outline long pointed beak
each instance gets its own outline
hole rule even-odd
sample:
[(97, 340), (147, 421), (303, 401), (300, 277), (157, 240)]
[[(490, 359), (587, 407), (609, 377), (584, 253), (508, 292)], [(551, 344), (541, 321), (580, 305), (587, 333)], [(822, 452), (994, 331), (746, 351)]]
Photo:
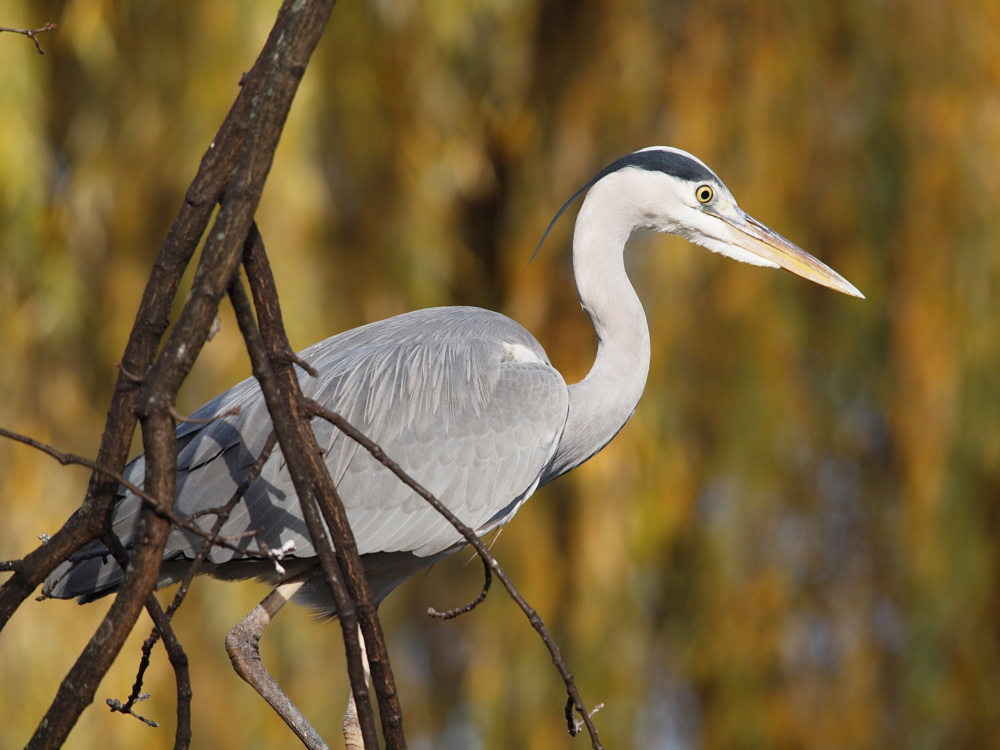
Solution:
[(835, 271), (791, 242), (751, 217), (738, 208), (738, 217), (734, 218), (717, 212), (711, 212), (718, 218), (722, 219), (738, 233), (732, 240), (737, 245), (746, 251), (769, 261), (802, 277), (842, 293), (860, 298), (865, 297), (857, 288)]

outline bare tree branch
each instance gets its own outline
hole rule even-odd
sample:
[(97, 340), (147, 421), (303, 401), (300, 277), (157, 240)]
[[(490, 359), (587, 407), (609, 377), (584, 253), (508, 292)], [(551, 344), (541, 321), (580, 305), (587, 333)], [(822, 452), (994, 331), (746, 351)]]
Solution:
[[(132, 693), (124, 704), (117, 699), (107, 699), (106, 703), (112, 711), (130, 715), (153, 727), (159, 727), (158, 723), (135, 712), (133, 707), (150, 696), (141, 692), (142, 678), (149, 665), (152, 650), (158, 640), (162, 639), (170, 662), (174, 669), (177, 689), (177, 725), (175, 735), (175, 750), (186, 750), (191, 744), (191, 705), (192, 693), (188, 658), (172, 628), (169, 617), (165, 614), (156, 598), (151, 594), (146, 601), (146, 609), (154, 623), (154, 631), (143, 644), (141, 662)], [(129, 554), (116, 539), (111, 550), (121, 565), (128, 566)]]
[[(191, 690), (186, 657), (171, 629), (170, 621), (173, 615), (185, 599), (191, 583), (198, 574), (212, 548), (230, 514), (252, 483), (256, 480), (277, 442), (272, 430), (255, 462), (228, 502), (220, 508), (213, 509), (216, 519), (210, 531), (203, 534), (205, 541), (188, 567), (178, 589), (165, 613), (160, 613), (158, 602), (151, 598), (156, 605), (154, 610), (151, 604), (146, 604), (154, 623), (154, 628), (142, 646), (142, 655), (132, 691), (124, 704), (114, 699), (109, 699), (108, 704), (115, 710), (136, 715), (132, 710), (133, 706), (143, 699), (142, 689), (145, 672), (149, 665), (152, 649), (162, 635), (171, 663), (175, 669), (178, 697), (175, 748), (188, 747), (191, 738), (190, 711)], [(253, 556), (244, 550), (231, 547), (245, 557)]]
[[(243, 240), (260, 197), (288, 111), (310, 57), (326, 25), (335, 0), (286, 0), (258, 60), (243, 81), (243, 87), (200, 167), (154, 265), (126, 350), (96, 464), (120, 472), (128, 453), (137, 414), (141, 416), (147, 467), (147, 489), (154, 497), (173, 498), (175, 437), (169, 406), (208, 335), (219, 304), (239, 263)], [(130, 632), (154, 585), (170, 524), (147, 507), (143, 513), (125, 580), (106, 617), (67, 676), (28, 745), (35, 749), (61, 746)], [(0, 588), (0, 627), (54, 567), (84, 544), (100, 535), (112, 536), (109, 523), (118, 485), (103, 472), (95, 472), (82, 507), (50, 540), (25, 557), (19, 570)], [(156, 354), (181, 277), (218, 202), (221, 207), (204, 249), (192, 292), (162, 352)]]
[(427, 611), (428, 616), (444, 620), (452, 619), (466, 613), (470, 612), (485, 600), (487, 596), (492, 583), (492, 571), (488, 561), (482, 558), (480, 558), (484, 566), (484, 583), (479, 595), (465, 605), (444, 612), (440, 612), (431, 606)]
[[(157, 638), (162, 637), (176, 674), (178, 705), (176, 748), (189, 747), (191, 689), (186, 656), (169, 623), (213, 544), (226, 546), (253, 557), (218, 536), (232, 506), (242, 497), (245, 485), (219, 510), (211, 533), (172, 512), (176, 478), (176, 393), (211, 333), (222, 295), (230, 295), (275, 427), (275, 437), (282, 446), (325, 577), (338, 608), (348, 659), (348, 668), (366, 749), (379, 746), (362, 663), (358, 627), (364, 635), (387, 748), (405, 748), (402, 717), (382, 632), (347, 517), (309, 425), (313, 417), (327, 419), (359, 443), (441, 513), (476, 550), (484, 564), (485, 584), (476, 599), (462, 607), (433, 615), (448, 618), (469, 611), (486, 598), (494, 574), (540, 634), (567, 687), (567, 724), (572, 735), (586, 725), (594, 748), (600, 748), (596, 730), (560, 653), (538, 613), (523, 599), (482, 541), (439, 501), (400, 469), (381, 449), (337, 415), (302, 396), (294, 369), (296, 365), (315, 377), (315, 371), (291, 353), (281, 320), (277, 294), (261, 241), (252, 222), (283, 125), (305, 67), (332, 11), (334, 0), (285, 0), (270, 36), (200, 166), (154, 264), (121, 364), (108, 419), (96, 461), (85, 460), (2, 429), (0, 434), (36, 447), (64, 464), (77, 463), (93, 470), (84, 504), (58, 532), (22, 560), (0, 563), (15, 574), (0, 588), (0, 629), (48, 573), (90, 541), (100, 537), (127, 571), (117, 598), (89, 643), (68, 674), (27, 747), (52, 748), (62, 745), (134, 626), (139, 613), (146, 607), (157, 628), (146, 641), (133, 692), (125, 703), (111, 701), (113, 710), (136, 715), (145, 669)], [(166, 613), (152, 595), (171, 525), (190, 528), (206, 539)], [(132, 550), (126, 551), (112, 531), (109, 521), (121, 485), (146, 500)], [(192, 291), (166, 343), (160, 349), (179, 284), (217, 204), (219, 210), (201, 256)], [(121, 475), (138, 418), (141, 423), (146, 461), (146, 490), (132, 486)], [(256, 319), (237, 272), (242, 257), (256, 305)], [(0, 28), (30, 37), (42, 54), (36, 35), (56, 27), (51, 24), (36, 30)], [(258, 462), (261, 466), (274, 443), (272, 438)]]
[[(210, 531), (205, 536), (206, 541), (202, 544), (196, 556), (189, 566), (166, 612), (168, 621), (183, 602), (193, 580), (199, 573), (213, 546), (217, 546), (213, 540), (218, 537), (231, 512), (243, 497), (250, 486), (258, 477), (276, 444), (276, 437), (273, 430), (269, 435), (257, 459), (226, 505), (216, 510), (216, 519)], [(239, 550), (244, 557), (254, 557), (258, 556), (245, 550)]]
[(36, 35), (51, 31), (57, 28), (57, 23), (50, 22), (37, 29), (27, 29), (7, 27), (0, 26), (0, 33), (7, 32), (23, 35), (32, 40), (39, 54), (44, 55), (45, 51), (40, 44)]
[(169, 411), (172, 417), (177, 423), (192, 424), (208, 424), (228, 416), (238, 416), (241, 412), (241, 407), (235, 406), (225, 411), (208, 418), (198, 418), (186, 417), (178, 413), (172, 404)]
[[(564, 682), (571, 707), (575, 708), (589, 733), (594, 750), (600, 750), (601, 746), (596, 728), (581, 698), (573, 676), (562, 656), (558, 647), (537, 611), (523, 598), (487, 547), (471, 527), (467, 526), (436, 497), (411, 477), (373, 441), (354, 427), (340, 415), (307, 398), (303, 406), (304, 410), (328, 421), (360, 445), (449, 521), (474, 549), (486, 565), (501, 582), (510, 596), (525, 614), (532, 626), (539, 634)], [(579, 732), (579, 725), (570, 712), (567, 722), (569, 733), (574, 736)], [(477, 601), (465, 606), (470, 610)]]
[[(358, 638), (358, 624), (364, 635), (368, 659), (379, 703), (384, 737), (388, 748), (405, 748), (401, 713), (380, 625), (346, 514), (312, 431), (308, 416), (299, 407), (302, 397), (280, 315), (277, 293), (259, 234), (255, 227), (247, 237), (244, 261), (253, 294), (260, 326), (258, 330), (241, 285), (233, 288), (233, 303), (259, 381), (292, 476), (307, 525), (336, 604), (348, 657), (348, 669), (365, 746), (372, 749), (378, 747)], [(329, 530), (333, 546), (320, 518), (320, 512)]]
[[(57, 450), (52, 446), (24, 435), (0, 427), (0, 436), (32, 447), (50, 456), (63, 465), (78, 465), (112, 478), (120, 485), (146, 502), (156, 514), (171, 522), (175, 526), (186, 529), (203, 538), (208, 546), (219, 546), (229, 549), (246, 557), (267, 557), (267, 555), (256, 555), (235, 544), (233, 540), (257, 534), (260, 530), (250, 530), (235, 537), (221, 537), (217, 530), (207, 531), (192, 522), (194, 518), (211, 513), (220, 513), (222, 509), (206, 509), (187, 518), (176, 515), (168, 505), (152, 495), (143, 488), (131, 482), (121, 474), (99, 465), (94, 460)], [(0, 571), (7, 565), (9, 570), (15, 570), (23, 566), (23, 561), (0, 561)], [(90, 555), (71, 556), (67, 559), (84, 559), (88, 556), (104, 556), (103, 552)], [(230, 500), (230, 508), (234, 501)]]

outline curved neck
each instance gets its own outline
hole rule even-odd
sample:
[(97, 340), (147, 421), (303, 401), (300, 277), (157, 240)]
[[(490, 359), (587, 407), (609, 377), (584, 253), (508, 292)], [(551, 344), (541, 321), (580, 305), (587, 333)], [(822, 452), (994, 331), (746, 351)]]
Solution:
[(630, 418), (643, 392), (650, 363), (650, 336), (643, 308), (627, 276), (624, 265), (624, 247), (633, 230), (642, 224), (641, 217), (623, 208), (615, 198), (613, 187), (605, 180), (590, 191), (577, 218), (573, 249), (574, 273), (582, 306), (592, 320), (598, 339), (598, 350), (594, 365), (584, 380), (569, 387), (570, 399), (566, 427), (558, 448), (542, 478), (546, 482), (580, 465), (606, 445)]

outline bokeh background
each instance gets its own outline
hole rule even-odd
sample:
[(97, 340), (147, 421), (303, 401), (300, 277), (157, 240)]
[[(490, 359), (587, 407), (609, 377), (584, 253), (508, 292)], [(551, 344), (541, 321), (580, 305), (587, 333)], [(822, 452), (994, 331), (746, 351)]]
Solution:
[[(606, 746), (620, 748), (1000, 748), (1000, 394), (1000, 248), (1000, 4), (981, 0), (923, 2), (680, 0), (343, 1), (339, 4), (294, 106), (259, 213), (293, 343), (298, 347), (364, 322), (423, 306), (470, 303), (505, 311), (534, 331), (568, 379), (583, 377), (594, 353), (594, 336), (577, 303), (569, 271), (570, 213), (534, 263), (526, 263), (549, 219), (565, 198), (609, 160), (646, 145), (671, 144), (696, 152), (724, 178), (745, 209), (838, 269), (869, 296), (858, 302), (781, 273), (741, 266), (660, 234), (634, 239), (628, 259), (653, 329), (653, 360), (647, 392), (634, 418), (601, 457), (537, 493), (493, 546), (496, 554), (554, 631), (589, 703), (607, 704), (597, 718)], [(278, 0), (9, 1), (0, 5), (0, 26), (59, 24), (40, 57), (24, 37), (0, 36), (0, 424), (82, 455), (94, 456), (122, 349), (152, 260), (203, 153), (272, 24)], [(382, 608), (412, 749), (587, 747), (564, 732), (562, 685), (534, 631), (499, 589), (474, 613), (447, 623), (429, 621), (423, 611), (460, 605), (479, 590), (481, 568), (462, 553), (402, 587)], [(224, 634), (266, 591), (204, 580), (178, 615), (177, 628), (193, 663), (195, 745), (215, 748), (294, 747), (294, 737), (228, 666)], [(0, 636), (0, 746), (23, 745), (108, 604), (26, 603)], [(0, 558), (20, 557), (60, 526), (81, 500), (88, 476), (21, 446), (0, 441)], [(264, 637), (264, 659), (322, 733), (336, 743), (347, 689), (339, 630), (288, 610)], [(148, 622), (140, 626), (68, 743), (73, 748), (169, 748), (173, 730), (172, 673), (158, 650), (141, 709), (160, 729), (106, 711), (103, 698), (127, 696)], [(222, 331), (207, 347), (179, 398), (183, 413), (250, 373), (237, 329), (225, 310)]]

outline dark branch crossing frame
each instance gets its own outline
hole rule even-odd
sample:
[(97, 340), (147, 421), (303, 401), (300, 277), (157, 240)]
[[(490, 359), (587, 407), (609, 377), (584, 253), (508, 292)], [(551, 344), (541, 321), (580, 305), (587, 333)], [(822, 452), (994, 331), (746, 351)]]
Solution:
[[(336, 601), (348, 658), (348, 670), (365, 748), (379, 747), (362, 659), (362, 632), (387, 748), (406, 748), (402, 716), (380, 625), (346, 517), (308, 422), (316, 415), (332, 423), (365, 448), (450, 521), (482, 558), (486, 579), (482, 594), (467, 605), (436, 616), (452, 617), (472, 609), (485, 597), (492, 576), (498, 578), (541, 636), (567, 687), (567, 728), (574, 735), (585, 725), (595, 750), (602, 746), (567, 666), (537, 612), (523, 599), (485, 545), (435, 498), (401, 470), (381, 449), (338, 415), (302, 397), (294, 371), (296, 361), (283, 330), (275, 285), (253, 219), (283, 126), (304, 71), (330, 17), (335, 0), (286, 0), (255, 64), (240, 82), (242, 89), (204, 157), (153, 266), (120, 366), (116, 387), (96, 460), (83, 459), (0, 428), (0, 435), (41, 449), (63, 464), (85, 465), (93, 471), (84, 502), (62, 528), (22, 560), (0, 562), (0, 570), (14, 572), (0, 589), (0, 630), (49, 573), (90, 541), (101, 538), (128, 573), (101, 625), (65, 678), (27, 748), (62, 747), (145, 607), (156, 627), (146, 641), (135, 685), (127, 701), (108, 700), (112, 710), (139, 716), (133, 709), (142, 698), (142, 679), (156, 641), (162, 638), (176, 677), (178, 706), (175, 748), (191, 746), (191, 692), (187, 657), (169, 624), (211, 544), (227, 544), (217, 534), (245, 486), (218, 509), (217, 522), (166, 612), (152, 594), (170, 525), (185, 523), (174, 515), (176, 394), (209, 336), (222, 298), (229, 294), (274, 423), (274, 433), (258, 460), (261, 464), (276, 442), (283, 448), (326, 579)], [(141, 427), (147, 468), (145, 490), (134, 489), (147, 503), (130, 558), (109, 528), (114, 501), (137, 421)], [(218, 212), (206, 240), (190, 295), (161, 350), (178, 287), (217, 206)], [(42, 53), (35, 34), (56, 28), (53, 24), (34, 30), (0, 28), (29, 36)], [(238, 275), (242, 261), (253, 295), (252, 305)]]

